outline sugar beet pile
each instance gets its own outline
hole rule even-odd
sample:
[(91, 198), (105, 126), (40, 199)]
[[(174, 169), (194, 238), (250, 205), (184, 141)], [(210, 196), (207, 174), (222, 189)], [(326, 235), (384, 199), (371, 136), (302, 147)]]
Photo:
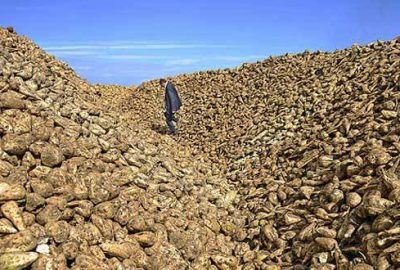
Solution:
[(264, 61), (231, 69), (201, 72), (171, 78), (180, 91), (184, 104), (179, 123), (180, 133), (174, 140), (157, 132), (158, 126), (163, 125), (162, 107), (163, 95), (154, 80), (132, 89), (115, 86), (88, 85), (65, 64), (48, 55), (26, 38), (17, 36), (12, 29), (0, 29), (0, 131), (1, 135), (0, 170), (0, 269), (160, 269), (375, 269), (393, 269), (400, 266), (400, 156), (399, 100), (400, 96), (400, 40), (380, 42), (329, 53), (318, 52), (272, 57)]
[(0, 105), (1, 109), (0, 124), (1, 139), (0, 186), (1, 215), (0, 222), (0, 269), (21, 269), (28, 266), (34, 269), (186, 269), (190, 265), (195, 269), (202, 269), (212, 264), (221, 267), (238, 264), (238, 260), (233, 255), (235, 249), (240, 250), (230, 237), (224, 233), (233, 219), (243, 228), (245, 221), (232, 206), (236, 202), (235, 195), (216, 169), (211, 171), (201, 160), (194, 160), (188, 151), (179, 147), (169, 138), (150, 131), (135, 132), (119, 123), (117, 119), (85, 101), (98, 96), (97, 87), (92, 88), (80, 79), (65, 65), (46, 54), (26, 38), (19, 37), (10, 30), (1, 29), (0, 64)]

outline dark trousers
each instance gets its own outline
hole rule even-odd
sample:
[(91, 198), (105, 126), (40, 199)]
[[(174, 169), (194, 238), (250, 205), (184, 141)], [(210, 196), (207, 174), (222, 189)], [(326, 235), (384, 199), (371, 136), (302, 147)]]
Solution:
[(166, 118), (166, 122), (168, 126), (169, 130), (169, 132), (174, 134), (175, 132), (176, 134), (176, 130), (175, 126), (173, 122), (175, 120), (174, 113), (165, 112), (164, 114)]

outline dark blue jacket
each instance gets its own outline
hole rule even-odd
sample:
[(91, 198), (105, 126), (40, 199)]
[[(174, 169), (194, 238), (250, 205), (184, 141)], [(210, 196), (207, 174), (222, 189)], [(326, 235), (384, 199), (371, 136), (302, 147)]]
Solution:
[(170, 82), (168, 82), (166, 87), (165, 96), (165, 105), (166, 111), (169, 115), (170, 114), (179, 110), (182, 104), (177, 91), (173, 84)]

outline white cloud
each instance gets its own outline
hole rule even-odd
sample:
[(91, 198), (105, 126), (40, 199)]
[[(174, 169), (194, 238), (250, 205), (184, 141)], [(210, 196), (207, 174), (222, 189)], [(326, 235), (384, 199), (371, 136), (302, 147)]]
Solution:
[[(172, 57), (168, 55), (148, 54), (141, 54), (146, 51), (168, 51), (182, 49), (196, 49), (227, 48), (228, 46), (219, 44), (191, 43), (183, 43), (158, 41), (115, 41), (107, 42), (100, 41), (96, 42), (69, 43), (61, 44), (55, 44), (47, 43), (43, 47), (46, 51), (57, 56), (89, 56), (101, 59), (122, 60), (156, 60), (171, 59), (171, 65), (179, 65), (186, 66), (201, 61), (196, 59), (179, 59), (173, 60), (177, 57)], [(174, 51), (175, 55), (178, 51)]]
[(44, 50), (49, 51), (72, 51), (79, 50), (77, 51), (84, 50), (92, 50), (100, 48), (98, 47), (100, 46), (90, 45), (62, 45), (58, 46), (47, 46), (43, 47)]
[(170, 56), (158, 55), (138, 55), (130, 54), (118, 55), (114, 55), (110, 54), (112, 55), (99, 55), (98, 59), (99, 58), (106, 59), (125, 60), (148, 60), (167, 59), (171, 58)]
[(106, 43), (86, 44), (60, 45), (44, 46), (44, 50), (49, 51), (67, 51), (78, 50), (76, 51), (85, 50), (153, 50), (174, 49), (178, 49), (215, 48), (225, 48), (230, 47), (226, 45), (214, 44), (200, 44), (189, 43), (185, 44), (181, 43), (167, 43), (163, 42), (147, 43), (144, 41), (135, 41), (127, 43), (123, 42), (117, 43), (118, 42)]
[(189, 66), (197, 63), (201, 61), (201, 59), (195, 58), (184, 58), (182, 59), (176, 59), (168, 61), (167, 61), (166, 65), (171, 66)]
[(248, 55), (246, 56), (218, 56), (214, 58), (215, 60), (228, 61), (244, 61), (248, 60), (263, 59), (267, 57), (263, 55)]
[(131, 44), (129, 45), (117, 45), (111, 46), (108, 48), (113, 49), (121, 50), (128, 49), (183, 49), (204, 48), (226, 48), (226, 46), (224, 45), (201, 44)]
[(79, 56), (94, 55), (98, 54), (98, 52), (87, 50), (71, 50), (55, 51), (51, 51), (50, 49), (49, 53), (59, 56)]

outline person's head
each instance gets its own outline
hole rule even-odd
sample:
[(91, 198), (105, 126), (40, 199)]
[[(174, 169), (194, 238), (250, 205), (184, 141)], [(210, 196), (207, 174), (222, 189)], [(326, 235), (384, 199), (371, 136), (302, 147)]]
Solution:
[(161, 87), (165, 87), (167, 83), (167, 80), (162, 78), (162, 80), (161, 78), (159, 82)]

